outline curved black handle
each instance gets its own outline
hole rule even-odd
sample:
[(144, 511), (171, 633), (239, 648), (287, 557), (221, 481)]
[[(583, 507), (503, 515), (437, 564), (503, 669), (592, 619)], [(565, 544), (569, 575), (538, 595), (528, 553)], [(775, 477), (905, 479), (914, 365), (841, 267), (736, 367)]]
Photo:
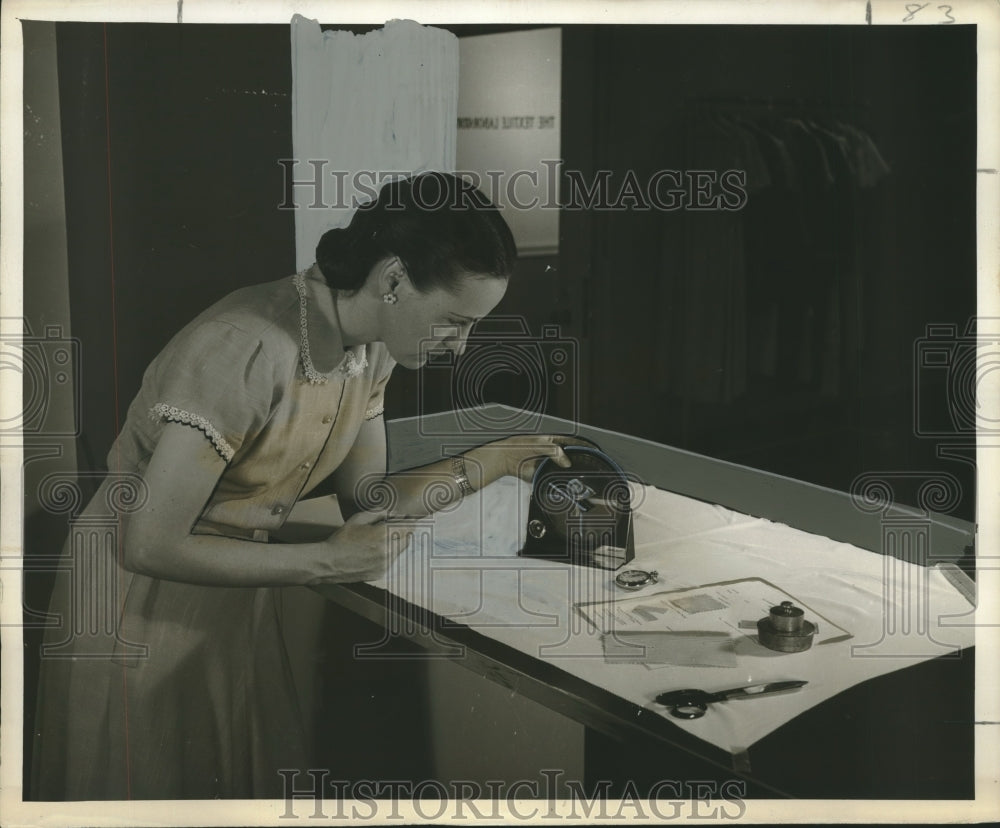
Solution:
[(704, 716), (707, 710), (707, 704), (714, 700), (713, 695), (697, 689), (683, 689), (659, 694), (654, 700), (659, 704), (668, 707), (671, 715), (677, 718), (690, 720)]

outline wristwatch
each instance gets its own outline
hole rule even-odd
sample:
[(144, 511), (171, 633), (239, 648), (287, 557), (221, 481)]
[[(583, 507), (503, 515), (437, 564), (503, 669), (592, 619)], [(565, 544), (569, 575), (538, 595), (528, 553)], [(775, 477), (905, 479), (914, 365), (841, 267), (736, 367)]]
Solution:
[(451, 463), (453, 475), (462, 497), (472, 494), (474, 490), (469, 481), (466, 470), (464, 456), (460, 455), (452, 456)]
[(633, 569), (622, 571), (616, 576), (615, 581), (620, 588), (631, 591), (636, 591), (648, 585), (658, 583), (658, 571), (648, 571)]

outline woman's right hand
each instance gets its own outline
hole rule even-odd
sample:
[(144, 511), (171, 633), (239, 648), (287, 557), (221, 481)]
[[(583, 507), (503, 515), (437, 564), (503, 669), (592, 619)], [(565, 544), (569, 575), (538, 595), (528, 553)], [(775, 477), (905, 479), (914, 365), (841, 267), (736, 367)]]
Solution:
[(562, 446), (574, 444), (574, 438), (564, 435), (518, 435), (491, 442), (466, 452), (467, 472), (474, 489), (483, 488), (502, 476), (512, 476), (530, 482), (538, 465), (546, 459), (550, 458), (561, 467), (567, 468), (572, 465)]
[(387, 512), (361, 511), (351, 516), (345, 524), (320, 545), (323, 551), (316, 565), (313, 578), (308, 581), (310, 585), (329, 582), (350, 583), (376, 580), (385, 576), (390, 566), (408, 545), (414, 532), (404, 523), (397, 520), (387, 520)]

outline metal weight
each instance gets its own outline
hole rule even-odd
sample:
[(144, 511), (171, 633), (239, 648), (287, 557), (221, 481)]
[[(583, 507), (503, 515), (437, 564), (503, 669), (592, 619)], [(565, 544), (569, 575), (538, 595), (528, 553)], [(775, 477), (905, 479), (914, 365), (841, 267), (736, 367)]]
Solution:
[(787, 653), (801, 652), (810, 649), (817, 628), (815, 624), (805, 620), (803, 610), (797, 607), (790, 601), (783, 601), (780, 605), (771, 608), (768, 616), (759, 620), (757, 626), (760, 643), (766, 647), (775, 651)]

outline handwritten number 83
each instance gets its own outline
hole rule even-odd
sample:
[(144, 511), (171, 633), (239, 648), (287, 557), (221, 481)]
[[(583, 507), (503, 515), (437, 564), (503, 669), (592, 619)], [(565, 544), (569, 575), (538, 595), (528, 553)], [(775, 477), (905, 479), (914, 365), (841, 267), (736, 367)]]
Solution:
[[(908, 15), (901, 21), (905, 23), (912, 21), (917, 13), (928, 7), (930, 3), (910, 3), (905, 5)], [(946, 19), (940, 21), (940, 24), (950, 24), (956, 22), (951, 14), (953, 7), (949, 5), (939, 5), (935, 8), (942, 11)]]

